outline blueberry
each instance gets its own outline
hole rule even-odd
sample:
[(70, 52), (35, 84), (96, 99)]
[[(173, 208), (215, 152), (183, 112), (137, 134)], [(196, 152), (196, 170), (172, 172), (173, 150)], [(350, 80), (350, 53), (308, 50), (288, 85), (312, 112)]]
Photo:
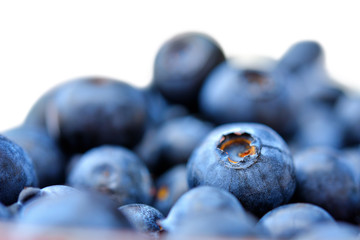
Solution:
[(15, 204), (11, 205), (11, 209), (14, 215), (18, 215), (19, 212), (23, 211), (23, 209), (27, 207), (30, 202), (44, 198), (55, 198), (63, 196), (71, 196), (71, 194), (75, 194), (80, 192), (78, 190), (69, 186), (63, 185), (53, 185), (40, 189), (41, 188), (32, 187), (28, 187), (23, 189), (20, 193), (17, 201)]
[(218, 211), (214, 211), (209, 213), (203, 214), (195, 215), (185, 221), (181, 222), (174, 231), (171, 232), (167, 235), (172, 239), (183, 239), (195, 237), (233, 237), (248, 239), (256, 239), (266, 237), (265, 233), (255, 228), (256, 219), (249, 217), (245, 216), (234, 213)]
[(158, 210), (148, 205), (142, 204), (126, 204), (128, 205), (121, 206), (119, 209), (127, 218), (130, 222), (135, 228), (137, 230), (140, 232), (149, 233), (151, 237), (152, 236), (155, 237), (159, 237), (159, 234), (161, 230), (160, 226), (157, 223), (157, 221), (163, 219), (164, 217)]
[(146, 102), (146, 107), (148, 118), (147, 124), (149, 129), (154, 126), (157, 126), (171, 119), (188, 115), (188, 111), (186, 107), (180, 104), (173, 104), (169, 103), (155, 87), (149, 85), (149, 87), (142, 89)]
[(256, 215), (261, 215), (274, 208), (289, 201), (293, 194), (295, 189), (295, 172), (292, 157), (287, 145), (281, 137), (273, 130), (265, 125), (253, 123), (236, 123), (232, 124), (224, 124), (214, 129), (203, 142), (192, 154), (187, 165), (188, 177), (188, 182), (190, 188), (202, 185), (208, 185), (221, 188), (230, 192), (235, 195), (247, 210)]
[(107, 78), (95, 77), (90, 77), (74, 80), (63, 85), (56, 92), (48, 106), (47, 111), (47, 126), (52, 136), (60, 142), (69, 152), (83, 152), (91, 148), (105, 144), (122, 145), (128, 147), (134, 146), (141, 138), (145, 129), (146, 117), (146, 107), (144, 97), (141, 91), (123, 82)]
[(358, 95), (352, 96), (347, 95), (341, 98), (340, 99), (337, 103), (335, 107), (335, 114), (340, 117), (340, 119), (344, 121), (344, 123), (346, 134), (346, 144), (349, 145), (353, 145), (360, 144), (360, 124), (359, 126), (360, 118), (360, 98)]
[(334, 223), (335, 226), (335, 221), (330, 214), (323, 209), (315, 205), (306, 203), (295, 203), (293, 204), (289, 204), (278, 207), (272, 210), (266, 214), (259, 220), (258, 225), (265, 228), (269, 232), (271, 236), (277, 239), (289, 239), (318, 224), (329, 223)]
[(182, 164), (186, 163), (192, 152), (201, 142), (205, 137), (213, 128), (212, 124), (193, 116), (185, 116), (172, 119), (165, 122), (145, 135), (142, 141), (137, 148), (137, 153), (142, 160), (146, 163), (152, 173), (157, 176), (174, 166), (178, 164)]
[(307, 70), (306, 69), (323, 63), (324, 52), (321, 46), (318, 42), (310, 40), (303, 40), (305, 41), (300, 41), (292, 45), (279, 60), (279, 65), (285, 70), (289, 72), (294, 73)]
[(6, 206), (1, 203), (0, 204), (0, 222), (3, 221), (5, 221), (11, 218), (12, 217), (12, 213), (11, 212)]
[(250, 64), (246, 64), (237, 58), (229, 59), (218, 66), (209, 74), (201, 89), (199, 98), (200, 110), (207, 118), (219, 124), (235, 122), (256, 122), (265, 124), (271, 127), (277, 131), (283, 136), (291, 135), (294, 130), (294, 116), (293, 111), (289, 103), (289, 93), (285, 87), (285, 81), (280, 74), (273, 74), (273, 70), (274, 60), (266, 58), (257, 58)]
[(175, 204), (171, 209), (166, 219), (159, 221), (160, 226), (165, 230), (169, 232), (177, 231), (177, 227), (188, 221), (194, 217), (202, 215), (215, 214), (225, 212), (238, 216), (245, 217), (246, 213), (243, 208), (239, 201), (233, 195), (226, 191), (221, 189), (209, 186), (199, 186), (201, 187), (194, 188), (187, 192), (178, 199)]
[(19, 223), (31, 224), (43, 226), (45, 232), (48, 226), (55, 227), (76, 227), (124, 229), (132, 229), (131, 225), (124, 215), (119, 212), (113, 202), (107, 198), (107, 197), (92, 193), (78, 192), (73, 192), (73, 193), (56, 197), (48, 197), (40, 198), (35, 201), (31, 201), (20, 213), (17, 219)]
[(340, 88), (335, 85), (333, 79), (326, 73), (324, 62), (324, 52), (320, 44), (315, 41), (307, 40), (298, 42), (292, 45), (287, 51), (279, 60), (275, 67), (275, 72), (280, 72), (285, 75), (287, 86), (290, 90), (292, 94), (290, 94), (292, 105), (296, 108), (305, 102), (311, 101), (320, 102), (329, 106), (333, 106), (344, 93)]
[(294, 195), (296, 201), (312, 203), (321, 207), (328, 211), (335, 219), (342, 220), (350, 220), (354, 218), (354, 214), (356, 214), (356, 209), (360, 200), (360, 187), (356, 179), (356, 177), (342, 158), (341, 152), (330, 148), (310, 148), (295, 155), (294, 158), (297, 186), (295, 196)]
[(81, 156), (79, 160), (72, 169), (68, 176), (67, 182), (71, 186), (77, 188), (92, 189), (107, 194), (120, 205), (135, 203), (142, 203), (149, 204), (152, 200), (152, 195), (153, 187), (151, 178), (148, 170), (146, 167), (136, 155), (126, 148), (119, 146), (101, 146), (90, 150)]
[(153, 83), (156, 88), (158, 88), (163, 95), (172, 102), (184, 104), (191, 108), (197, 107), (197, 98), (199, 90), (204, 80), (210, 71), (217, 65), (225, 59), (224, 55), (219, 45), (209, 36), (202, 33), (191, 32), (180, 34), (175, 36), (164, 43), (159, 50), (156, 56), (154, 66)]
[(187, 174), (186, 165), (182, 164), (174, 167), (167, 171), (159, 177), (156, 181), (156, 185), (157, 193), (153, 204), (155, 208), (156, 208), (166, 216), (169, 212), (172, 207), (181, 195), (188, 191)]
[(298, 123), (298, 129), (293, 138), (293, 142), (298, 150), (303, 150), (310, 147), (321, 146), (336, 148), (341, 148), (345, 143), (345, 135), (346, 137), (344, 121), (342, 121), (332, 108), (319, 104), (310, 103), (312, 104), (305, 104), (301, 107), (297, 109), (299, 114), (297, 119)]
[(40, 187), (43, 187), (55, 184), (60, 184), (64, 182), (65, 157), (61, 150), (55, 141), (49, 136), (47, 132), (44, 128), (27, 125), (23, 125), (6, 131), (2, 134), (22, 147), (29, 156), (33, 162), (38, 178)]
[(56, 89), (60, 88), (57, 86), (50, 90), (49, 90), (42, 95), (33, 105), (27, 114), (25, 119), (24, 121), (24, 125), (27, 125), (39, 127), (46, 129), (46, 114), (48, 106), (48, 105), (55, 93)]
[(341, 239), (354, 240), (359, 239), (360, 233), (360, 231), (358, 227), (350, 224), (344, 223), (338, 223), (335, 225), (331, 223), (325, 223), (320, 225), (316, 225), (308, 231), (307, 231), (292, 239), (297, 240), (314, 240), (323, 239), (334, 240)]
[(0, 180), (1, 184), (0, 189), (0, 202), (6, 205), (9, 205), (15, 202), (19, 194), (24, 187), (34, 186), (38, 186), (38, 181), (33, 163), (29, 157), (20, 146), (11, 141), (3, 136), (0, 135)]

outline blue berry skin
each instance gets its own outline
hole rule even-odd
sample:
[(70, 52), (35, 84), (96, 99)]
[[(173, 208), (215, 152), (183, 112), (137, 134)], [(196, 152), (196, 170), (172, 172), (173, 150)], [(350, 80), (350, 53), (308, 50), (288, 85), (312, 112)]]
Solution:
[(344, 123), (346, 134), (346, 144), (349, 145), (353, 145), (360, 144), (360, 123), (359, 125), (360, 119), (360, 97), (358, 96), (345, 96), (341, 98), (340, 98), (335, 107), (335, 114), (340, 117), (340, 118)]
[(170, 169), (160, 176), (156, 181), (156, 185), (157, 193), (154, 201), (153, 206), (161, 212), (166, 216), (175, 203), (183, 194), (189, 190), (187, 179), (187, 174), (186, 165), (182, 164), (174, 167)]
[(38, 185), (38, 181), (33, 163), (29, 156), (25, 153), (23, 149), (18, 145), (1, 135), (0, 136), (0, 202), (5, 205), (9, 205), (16, 202), (18, 196), (21, 191), (24, 187), (36, 186)]
[(56, 197), (41, 197), (28, 203), (25, 208), (22, 209), (17, 218), (17, 222), (24, 224), (31, 224), (41, 226), (43, 230), (48, 229), (45, 227), (70, 227), (91, 228), (132, 229), (131, 225), (124, 215), (118, 211), (116, 207), (112, 201), (106, 197), (95, 193), (76, 192), (69, 194)]
[(254, 122), (266, 124), (278, 132), (285, 137), (290, 136), (295, 128), (294, 114), (289, 101), (290, 97), (285, 84), (285, 80), (281, 74), (273, 74), (273, 67), (276, 61), (266, 58), (258, 58), (251, 64), (245, 64), (241, 62), (241, 59), (233, 58), (222, 63), (211, 72), (204, 83), (199, 95), (199, 104), (200, 112), (205, 116), (216, 123), (220, 124), (236, 122)]
[(202, 33), (192, 32), (187, 32), (173, 37), (164, 43), (159, 50), (156, 56), (154, 64), (153, 85), (168, 99), (172, 102), (177, 103), (184, 104), (191, 108), (196, 108), (198, 93), (201, 86), (206, 77), (213, 68), (225, 59), (224, 54), (216, 41), (209, 36)]
[(71, 152), (84, 152), (94, 147), (106, 144), (122, 145), (128, 147), (133, 147), (141, 138), (143, 134), (147, 117), (145, 100), (141, 91), (123, 82), (107, 78), (97, 77), (89, 77), (74, 80), (63, 85), (56, 92), (47, 110), (47, 127), (52, 136), (56, 139), (67, 149)]
[(177, 227), (197, 216), (224, 212), (236, 215), (237, 216), (245, 217), (247, 213), (245, 211), (240, 203), (235, 196), (224, 190), (217, 188), (209, 186), (199, 186), (201, 187), (194, 188), (187, 192), (179, 198), (175, 204), (171, 209), (167, 217), (163, 220), (159, 221), (160, 226), (166, 231), (171, 232), (176, 231)]
[(18, 203), (23, 206), (24, 205), (33, 200), (39, 197), (44, 198), (44, 197), (51, 198), (55, 198), (63, 196), (69, 196), (72, 194), (80, 193), (78, 192), (80, 191), (72, 187), (64, 185), (51, 185), (53, 186), (48, 186), (41, 189), (39, 188), (29, 187), (22, 190), (19, 195), (18, 199)]
[(345, 136), (346, 136), (344, 123), (338, 115), (334, 112), (333, 108), (323, 105), (317, 104), (311, 103), (313, 104), (304, 104), (302, 107), (298, 108), (299, 115), (297, 119), (298, 123), (298, 129), (293, 138), (293, 143), (296, 147), (297, 151), (300, 151), (310, 147), (314, 147), (318, 146), (325, 147), (335, 148), (339, 149), (345, 145)]
[(324, 52), (321, 45), (318, 42), (309, 40), (303, 40), (305, 41), (300, 41), (292, 45), (279, 60), (275, 67), (275, 72), (282, 72), (287, 80), (287, 87), (289, 87), (292, 94), (290, 94), (293, 107), (297, 107), (305, 102), (320, 102), (329, 106), (333, 106), (344, 93), (342, 90), (335, 86), (334, 82), (325, 70), (324, 59)]
[(262, 215), (272, 209), (288, 202), (294, 193), (295, 187), (295, 171), (291, 154), (287, 145), (283, 139), (273, 130), (265, 125), (253, 123), (235, 123), (233, 124), (224, 124), (214, 129), (197, 149), (192, 154), (187, 165), (188, 177), (188, 183), (190, 188), (203, 185), (208, 185), (220, 188), (228, 191), (235, 195), (243, 205), (245, 209), (256, 215)]
[(358, 226), (353, 225), (345, 223), (339, 223), (335, 224), (331, 223), (326, 223), (319, 225), (315, 225), (309, 230), (292, 239), (297, 240), (316, 240), (320, 239), (335, 240), (342, 239), (351, 240), (355, 240), (359, 239), (360, 234), (360, 230)]
[(118, 206), (133, 203), (139, 203), (150, 204), (152, 200), (153, 183), (149, 171), (137, 156), (128, 149), (118, 146), (99, 146), (101, 147), (94, 148), (83, 154), (79, 160), (71, 170), (68, 176), (67, 181), (70, 186), (81, 189), (89, 189), (101, 192), (108, 195), (117, 202)]
[(157, 223), (157, 221), (163, 219), (164, 217), (157, 209), (145, 204), (129, 204), (119, 207), (119, 211), (123, 213), (134, 227), (137, 231), (147, 233), (154, 237), (159, 237), (159, 234), (161, 230), (160, 226)]
[(42, 128), (46, 129), (46, 114), (49, 102), (51, 102), (52, 97), (54, 96), (55, 92), (59, 87), (56, 87), (46, 92), (36, 101), (27, 114), (23, 124)]
[(285, 53), (280, 59), (278, 65), (282, 67), (286, 71), (290, 73), (298, 73), (304, 71), (308, 68), (310, 68), (323, 63), (323, 50), (321, 46), (318, 42), (310, 40), (303, 40), (305, 41), (300, 41), (292, 45)]
[(318, 224), (331, 223), (335, 225), (335, 221), (330, 214), (323, 209), (315, 205), (306, 203), (292, 203), (294, 204), (289, 204), (278, 207), (272, 210), (263, 216), (259, 221), (257, 227), (262, 227), (266, 229), (270, 234), (270, 236), (276, 239), (288, 239), (292, 238), (301, 233), (313, 227)]
[(172, 239), (184, 239), (191, 238), (189, 239), (200, 237), (200, 239), (204, 238), (205, 239), (213, 237), (220, 238), (226, 237), (246, 239), (268, 239), (266, 234), (259, 229), (255, 228), (256, 219), (249, 217), (245, 216), (234, 213), (217, 211), (214, 211), (209, 213), (196, 215), (183, 222), (177, 226), (175, 230), (169, 233), (168, 236)]
[(341, 152), (330, 148), (319, 148), (310, 148), (298, 153), (294, 157), (297, 187), (294, 197), (295, 201), (313, 203), (327, 210), (335, 219), (340, 220), (350, 221), (354, 218), (357, 211), (356, 210), (360, 200), (360, 186), (353, 171), (349, 167), (342, 158)]
[(147, 133), (144, 137), (141, 143), (137, 146), (136, 151), (139, 156), (146, 164), (152, 173), (157, 176), (165, 172), (165, 171), (178, 164), (185, 164), (193, 151), (213, 128), (213, 125), (196, 117), (188, 115), (189, 116), (180, 117), (168, 120), (156, 128)]
[(1, 203), (0, 204), (0, 222), (2, 221), (6, 221), (10, 219), (12, 217), (12, 213), (11, 212), (6, 206)]
[(56, 184), (60, 184), (64, 182), (65, 162), (65, 157), (60, 148), (54, 140), (49, 136), (47, 132), (44, 128), (26, 125), (23, 125), (6, 131), (2, 134), (22, 147), (29, 156), (33, 162), (35, 169), (39, 182), (39, 186), (43, 187)]
[(148, 88), (141, 89), (145, 97), (146, 103), (146, 107), (148, 118), (147, 124), (147, 128), (151, 128), (162, 124), (165, 122), (174, 118), (185, 116), (189, 114), (188, 110), (185, 106), (178, 104), (173, 104), (169, 103), (159, 91), (153, 86), (146, 87)]

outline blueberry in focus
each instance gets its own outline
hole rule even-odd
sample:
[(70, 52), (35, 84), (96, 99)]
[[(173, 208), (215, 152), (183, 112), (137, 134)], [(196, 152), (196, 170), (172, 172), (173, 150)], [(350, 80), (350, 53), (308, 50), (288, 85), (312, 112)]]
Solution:
[(48, 104), (46, 119), (47, 127), (51, 135), (61, 143), (63, 147), (72, 153), (77, 152), (84, 152), (94, 147), (106, 144), (122, 145), (128, 147), (133, 147), (141, 138), (145, 128), (146, 118), (146, 108), (144, 96), (141, 91), (123, 82), (112, 79), (100, 77), (90, 77), (73, 80), (59, 87), (54, 95), (50, 104)]
[(296, 175), (296, 181), (297, 185), (294, 197), (295, 201), (311, 203), (318, 205), (328, 211), (335, 219), (340, 220), (350, 221), (355, 217), (360, 199), (360, 187), (353, 172), (342, 158), (341, 152), (334, 149), (316, 147), (318, 148), (310, 148), (300, 152), (294, 156), (294, 160)]
[(174, 36), (163, 44), (157, 53), (154, 64), (153, 85), (168, 99), (172, 102), (186, 105), (191, 108), (196, 108), (197, 99), (199, 90), (205, 78), (213, 68), (225, 59), (224, 54), (218, 43), (208, 35), (201, 33), (193, 32), (189, 32)]
[(163, 220), (159, 221), (160, 226), (166, 231), (171, 232), (176, 232), (178, 227), (184, 223), (197, 216), (222, 213), (226, 212), (238, 216), (245, 218), (247, 215), (240, 202), (231, 194), (225, 190), (209, 186), (201, 186), (192, 189), (185, 193), (177, 200), (175, 204), (171, 209), (167, 217)]
[(169, 212), (172, 207), (175, 203), (183, 194), (189, 190), (187, 179), (187, 172), (185, 163), (174, 167), (170, 169), (163, 174), (158, 178), (156, 180), (156, 190), (157, 190), (153, 205), (156, 208), (166, 216)]
[(294, 204), (289, 204), (278, 207), (272, 210), (266, 214), (259, 220), (258, 225), (265, 228), (270, 234), (273, 238), (280, 239), (290, 239), (299, 234), (313, 227), (318, 224), (331, 223), (335, 225), (335, 221), (330, 214), (323, 209), (315, 205), (306, 203), (292, 203)]
[(21, 147), (0, 134), (0, 202), (5, 205), (9, 205), (16, 202), (18, 196), (21, 191), (24, 187), (36, 186), (38, 185), (38, 181), (34, 166), (32, 161), (30, 158)]
[(33, 162), (35, 169), (39, 182), (39, 186), (43, 187), (56, 184), (60, 184), (64, 182), (65, 161), (65, 157), (61, 150), (55, 141), (50, 137), (45, 129), (41, 127), (27, 125), (23, 125), (3, 132), (4, 137), (5, 136), (22, 147), (29, 156)]
[(265, 125), (253, 123), (235, 123), (233, 124), (224, 124), (214, 129), (203, 142), (192, 154), (187, 165), (188, 179), (188, 183), (190, 188), (203, 185), (207, 185), (217, 187), (230, 192), (235, 195), (242, 204), (245, 209), (256, 215), (262, 215), (274, 208), (288, 202), (294, 193), (295, 187), (295, 171), (292, 157), (288, 147), (284, 140), (273, 130)]
[(219, 124), (238, 122), (254, 122), (266, 124), (275, 130), (284, 137), (290, 136), (295, 129), (293, 109), (290, 107), (289, 94), (285, 85), (285, 80), (281, 74), (273, 74), (273, 67), (276, 61), (263, 57), (258, 57), (247, 61), (236, 58), (228, 59), (213, 70), (206, 79), (201, 89), (199, 99), (199, 104), (200, 112), (209, 119)]
[(119, 211), (123, 213), (134, 227), (140, 232), (149, 233), (154, 237), (159, 236), (159, 234), (161, 230), (160, 226), (157, 224), (157, 221), (163, 219), (164, 217), (157, 209), (145, 204), (129, 204), (119, 207)]
[(68, 176), (67, 181), (70, 186), (80, 189), (89, 189), (104, 193), (111, 197), (119, 206), (132, 203), (140, 203), (149, 204), (152, 200), (153, 183), (149, 171), (141, 160), (132, 152), (124, 147), (105, 145), (90, 150), (83, 154), (71, 170)]

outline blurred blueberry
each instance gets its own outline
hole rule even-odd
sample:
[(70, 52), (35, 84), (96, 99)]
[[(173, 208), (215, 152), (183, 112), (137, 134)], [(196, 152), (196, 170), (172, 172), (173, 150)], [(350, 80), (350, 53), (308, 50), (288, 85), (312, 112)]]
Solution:
[(340, 99), (336, 105), (335, 110), (335, 114), (340, 117), (340, 118), (344, 123), (345, 128), (346, 132), (346, 144), (349, 145), (353, 145), (360, 144), (360, 97), (358, 96), (352, 96), (348, 95), (350, 96), (345, 96)]
[(335, 221), (330, 214), (323, 209), (315, 205), (306, 203), (296, 203), (292, 204), (289, 204), (278, 207), (272, 210), (263, 216), (258, 222), (258, 226), (265, 228), (270, 234), (273, 238), (280, 239), (290, 239), (308, 229), (318, 224), (329, 223), (334, 223), (335, 226)]
[(174, 167), (170, 169), (160, 176), (156, 181), (156, 185), (157, 193), (153, 205), (161, 212), (162, 212), (166, 217), (172, 207), (181, 195), (188, 191), (187, 174), (186, 165), (181, 164)]
[(276, 61), (263, 57), (258, 57), (250, 63), (245, 63), (237, 58), (229, 59), (222, 63), (211, 72), (204, 83), (199, 96), (200, 110), (206, 117), (215, 122), (221, 124), (235, 122), (256, 122), (265, 124), (277, 131), (284, 137), (291, 135), (294, 130), (294, 117), (293, 110), (290, 105), (289, 96), (282, 74), (273, 74), (273, 67)]
[(122, 145), (128, 147), (134, 146), (141, 138), (145, 129), (146, 117), (147, 119), (145, 100), (141, 91), (123, 82), (112, 79), (100, 77), (87, 77), (73, 80), (61, 86), (53, 97), (51, 103), (48, 104), (46, 119), (47, 127), (52, 136), (60, 142), (70, 153), (83, 152), (91, 148), (105, 144), (109, 144)]
[(312, 226), (314, 227), (309, 230), (292, 239), (297, 240), (316, 240), (320, 239), (335, 240), (339, 239), (354, 240), (358, 240), (360, 236), (360, 230), (358, 226), (350, 225), (352, 224), (342, 223), (338, 223), (335, 225), (332, 223), (324, 223), (324, 224)]
[(216, 41), (206, 34), (195, 32), (188, 32), (174, 36), (163, 44), (157, 53), (154, 64), (153, 83), (156, 88), (158, 88), (163, 95), (172, 102), (184, 104), (191, 108), (197, 108), (197, 99), (199, 90), (206, 77), (214, 67), (224, 60), (224, 54)]
[(42, 226), (45, 231), (47, 227), (72, 227), (101, 228), (124, 229), (132, 229), (131, 225), (124, 215), (117, 210), (116, 206), (109, 198), (94, 193), (74, 192), (72, 193), (56, 197), (48, 197), (40, 198), (35, 201), (29, 202), (26, 207), (22, 210), (18, 216), (17, 221), (22, 224), (32, 224)]
[(298, 129), (293, 139), (295, 145), (298, 151), (303, 150), (309, 147), (324, 147), (337, 148), (339, 149), (344, 146), (345, 142), (345, 126), (343, 121), (339, 117), (333, 110), (333, 109), (323, 105), (317, 104), (305, 104), (300, 108), (298, 108)]
[(212, 124), (204, 121), (193, 116), (185, 116), (172, 119), (165, 122), (157, 128), (150, 131), (145, 135), (141, 143), (137, 146), (136, 151), (139, 156), (146, 164), (154, 175), (158, 175), (178, 164), (183, 164), (187, 162), (192, 152), (213, 128)]
[(262, 237), (268, 237), (265, 233), (259, 229), (255, 228), (255, 219), (248, 216), (245, 217), (236, 213), (225, 212), (219, 211), (214, 211), (206, 213), (207, 214), (202, 213), (193, 216), (185, 221), (181, 222), (174, 230), (168, 234), (169, 239), (179, 239), (196, 238), (205, 239), (214, 237), (215, 238), (228, 237), (226, 238), (257, 239), (262, 239)]
[(297, 185), (295, 195), (295, 201), (313, 203), (327, 210), (335, 219), (342, 220), (349, 220), (353, 219), (360, 200), (360, 186), (356, 180), (354, 173), (344, 161), (341, 152), (330, 148), (322, 148), (310, 148), (296, 154), (294, 158)]
[(104, 193), (108, 195), (117, 202), (118, 206), (133, 203), (142, 203), (149, 204), (152, 200), (153, 183), (148, 170), (138, 157), (128, 149), (118, 146), (99, 146), (101, 147), (94, 148), (83, 154), (79, 160), (69, 173), (67, 181), (70, 186), (77, 188), (95, 190)]
[(48, 134), (44, 128), (27, 125), (23, 125), (6, 131), (2, 134), (22, 147), (29, 156), (33, 162), (35, 169), (39, 182), (39, 186), (43, 187), (56, 184), (60, 184), (64, 182), (65, 157), (61, 150), (57, 144)]
[(166, 231), (171, 232), (177, 232), (177, 227), (181, 226), (185, 222), (190, 221), (193, 217), (210, 214), (227, 213), (233, 214), (237, 216), (246, 217), (246, 213), (242, 206), (235, 196), (224, 190), (218, 188), (207, 186), (201, 186), (192, 189), (184, 194), (177, 200), (175, 204), (171, 209), (167, 217), (163, 220), (159, 221), (160, 226)]

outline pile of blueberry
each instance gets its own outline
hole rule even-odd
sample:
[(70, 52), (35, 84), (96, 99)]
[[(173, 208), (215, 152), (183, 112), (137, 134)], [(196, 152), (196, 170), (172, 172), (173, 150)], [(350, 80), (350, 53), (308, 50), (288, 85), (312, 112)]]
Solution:
[(37, 226), (41, 229), (59, 228), (113, 229), (143, 234), (151, 239), (185, 237), (229, 237), (291, 239), (357, 239), (360, 235), (360, 96), (348, 92), (337, 86), (326, 71), (323, 48), (316, 41), (303, 41), (296, 43), (278, 60), (258, 56), (246, 62), (243, 58), (227, 57), (214, 39), (202, 33), (191, 32), (177, 35), (165, 42), (156, 55), (152, 80), (148, 87), (140, 89), (118, 80), (104, 77), (86, 77), (65, 82), (48, 91), (33, 106), (22, 125), (0, 134), (0, 218), (20, 228), (25, 225)]

